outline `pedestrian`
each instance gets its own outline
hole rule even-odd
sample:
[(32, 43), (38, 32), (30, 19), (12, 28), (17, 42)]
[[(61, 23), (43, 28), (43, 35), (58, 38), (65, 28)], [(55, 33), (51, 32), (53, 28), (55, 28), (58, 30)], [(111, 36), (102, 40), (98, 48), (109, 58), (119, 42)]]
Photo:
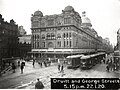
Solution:
[(113, 68), (112, 61), (109, 61), (108, 64), (110, 72), (111, 71), (112, 71)]
[(16, 67), (14, 63), (12, 63), (12, 68), (14, 74), (15, 72)]
[(109, 65), (108, 66), (107, 64), (106, 69), (109, 73)]
[(44, 59), (44, 66), (47, 67), (46, 62)]
[(41, 69), (42, 67), (42, 60), (40, 63)]
[(103, 62), (105, 65), (105, 58), (103, 58)]
[(35, 63), (35, 59), (33, 59), (33, 64), (32, 64), (34, 68)]
[(60, 71), (60, 64), (58, 64), (58, 71)]
[(21, 63), (21, 74), (23, 74), (24, 65), (25, 64)]
[(115, 71), (116, 70), (116, 66), (114, 62), (113, 61), (112, 66), (113, 67), (112, 71)]
[(62, 63), (61, 68), (61, 72), (65, 71), (62, 69), (64, 68)]
[(35, 85), (35, 89), (43, 89), (44, 87), (43, 83), (39, 80), (39, 79), (38, 77), (37, 82)]
[(20, 60), (18, 60), (18, 68), (20, 65)]
[(38, 63), (42, 69), (42, 61), (38, 61)]

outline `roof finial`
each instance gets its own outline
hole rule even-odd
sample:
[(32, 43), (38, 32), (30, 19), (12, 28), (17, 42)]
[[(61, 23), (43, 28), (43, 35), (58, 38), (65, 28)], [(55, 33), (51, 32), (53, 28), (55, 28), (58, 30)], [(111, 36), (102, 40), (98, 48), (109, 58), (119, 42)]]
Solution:
[(83, 18), (84, 17), (86, 16), (86, 12), (84, 10), (82, 13)]

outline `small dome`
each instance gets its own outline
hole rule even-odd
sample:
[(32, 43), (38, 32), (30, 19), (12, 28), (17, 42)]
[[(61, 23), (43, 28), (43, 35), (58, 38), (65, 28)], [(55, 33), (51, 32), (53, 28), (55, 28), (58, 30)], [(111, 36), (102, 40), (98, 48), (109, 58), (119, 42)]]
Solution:
[(68, 7), (65, 7), (64, 11), (71, 11), (75, 9), (71, 6), (66, 6)]
[(91, 23), (90, 19), (87, 17), (82, 17), (82, 23)]
[(34, 16), (41, 16), (42, 18), (43, 14), (42, 12), (38, 10), (38, 12), (37, 10), (34, 14)]
[(86, 12), (84, 10), (82, 13), (82, 23), (90, 23), (91, 25), (91, 22), (89, 18), (87, 17), (86, 16)]

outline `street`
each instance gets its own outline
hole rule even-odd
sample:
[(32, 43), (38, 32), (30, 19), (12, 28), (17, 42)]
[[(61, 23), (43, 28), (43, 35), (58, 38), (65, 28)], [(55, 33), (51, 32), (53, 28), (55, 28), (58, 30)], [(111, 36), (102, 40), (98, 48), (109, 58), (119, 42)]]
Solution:
[(12, 71), (9, 72), (0, 77), (0, 88), (3, 89), (10, 89), (14, 88), (19, 89), (34, 89), (34, 86), (37, 78), (41, 78), (40, 79), (43, 83), (46, 89), (50, 89), (51, 87), (50, 82), (50, 78), (119, 78), (120, 75), (119, 72), (107, 72), (105, 67), (107, 66), (104, 64), (98, 64), (91, 69), (89, 70), (81, 70), (79, 67), (77, 70), (67, 69), (66, 65), (64, 69), (64, 74), (58, 72), (57, 65), (56, 63), (55, 65), (55, 63), (50, 66), (46, 67), (43, 65), (42, 69), (37, 63), (35, 63), (35, 67), (33, 69), (32, 62), (26, 62), (26, 66), (25, 67), (24, 72), (22, 75), (19, 68), (16, 70), (16, 73), (12, 73)]

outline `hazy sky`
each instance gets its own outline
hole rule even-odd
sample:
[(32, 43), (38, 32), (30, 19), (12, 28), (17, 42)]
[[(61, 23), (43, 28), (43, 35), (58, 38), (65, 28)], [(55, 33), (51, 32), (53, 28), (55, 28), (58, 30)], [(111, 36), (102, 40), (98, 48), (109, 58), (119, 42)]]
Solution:
[(35, 11), (39, 10), (43, 12), (43, 15), (49, 15), (58, 14), (62, 13), (62, 9), (63, 11), (65, 7), (69, 5), (73, 6), (76, 12), (77, 11), (81, 16), (82, 11), (86, 11), (86, 14), (90, 19), (94, 29), (98, 32), (98, 35), (104, 37), (102, 38), (108, 37), (113, 45), (115, 45), (117, 41), (117, 31), (120, 27), (120, 0), (0, 0), (0, 12), (3, 16), (4, 20), (9, 22), (11, 20), (9, 19), (14, 19), (16, 23), (20, 26), (20, 25), (24, 26), (24, 28), (27, 32), (29, 35), (31, 32), (31, 19), (30, 21), (31, 16)]

